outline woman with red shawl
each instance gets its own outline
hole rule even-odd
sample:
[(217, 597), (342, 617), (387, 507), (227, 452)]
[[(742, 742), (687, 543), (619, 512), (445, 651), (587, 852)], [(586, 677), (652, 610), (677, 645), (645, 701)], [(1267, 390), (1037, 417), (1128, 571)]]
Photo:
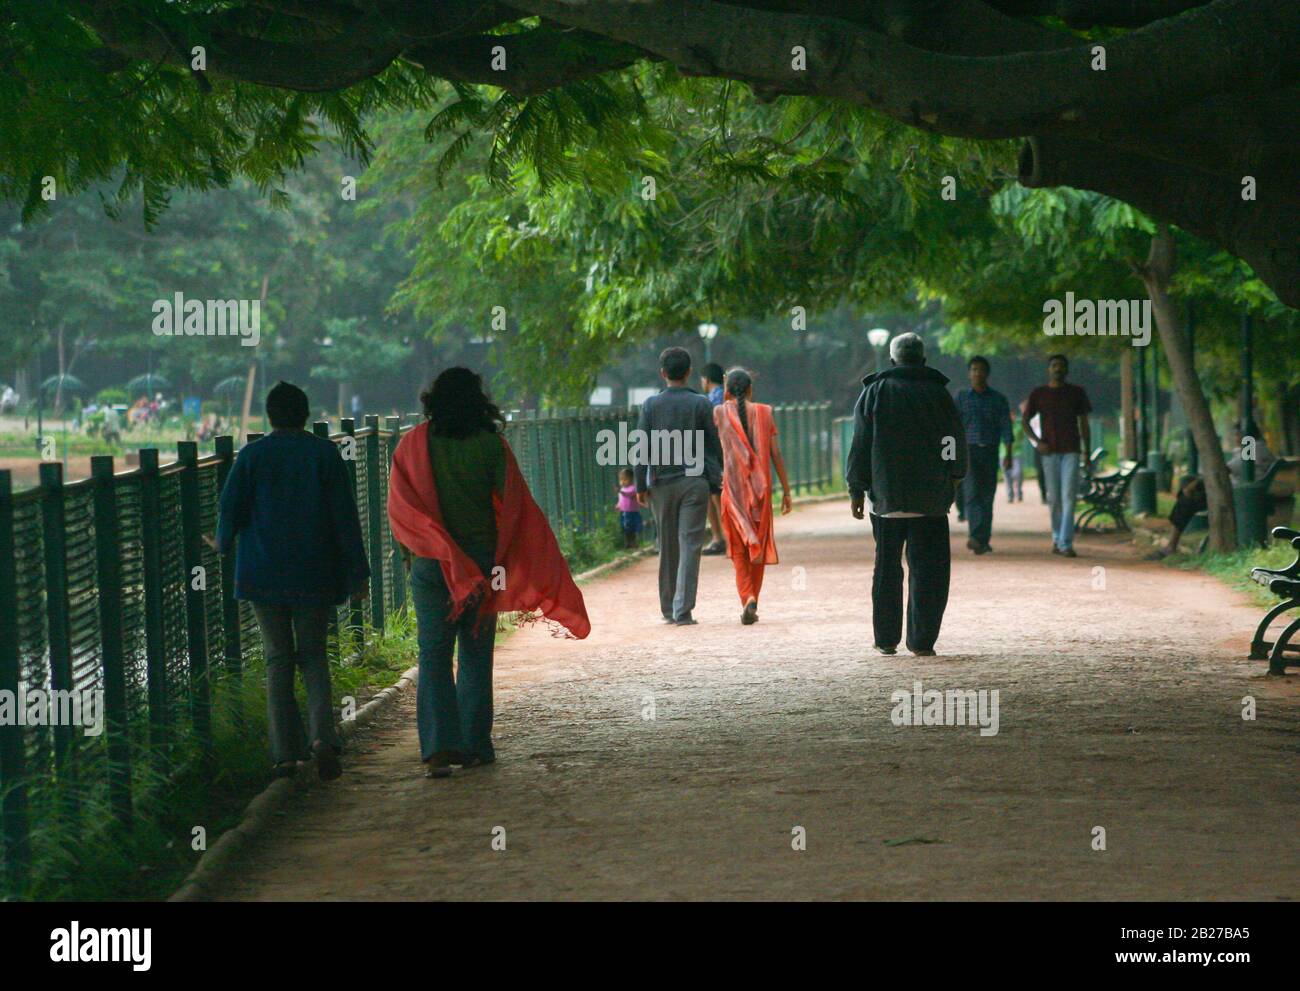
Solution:
[[(426, 421), (407, 433), (396, 448), (389, 483), (388, 510), (391, 527), (410, 569), (410, 588), (418, 626), (419, 668), (416, 706), (421, 755), (429, 778), (449, 777), (454, 764), (466, 768), (494, 762), (492, 670), (497, 612), (520, 612), (527, 621), (539, 610), (546, 621), (581, 640), (591, 631), (585, 606), (545, 516), (534, 501), (500, 428), (505, 418), (485, 394), (479, 375), (460, 367), (445, 370), (421, 397)], [(460, 647), (455, 675), (452, 668), (453, 650)]]
[(726, 376), (725, 401), (713, 410), (724, 455), (721, 513), (728, 551), (734, 566), (738, 592), (743, 605), (741, 624), (750, 625), (757, 621), (757, 603), (766, 565), (779, 563), (774, 537), (771, 468), (774, 462), (783, 490), (781, 514), (788, 514), (792, 508), (788, 479), (777, 441), (777, 434), (771, 406), (752, 402), (752, 378), (744, 368), (733, 368)]

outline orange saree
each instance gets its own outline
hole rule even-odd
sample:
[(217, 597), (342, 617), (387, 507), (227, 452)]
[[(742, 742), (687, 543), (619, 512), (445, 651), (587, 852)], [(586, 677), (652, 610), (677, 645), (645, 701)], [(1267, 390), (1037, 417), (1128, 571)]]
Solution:
[(722, 526), (736, 573), (737, 587), (742, 603), (758, 597), (766, 565), (779, 563), (774, 537), (771, 470), (772, 442), (776, 432), (771, 406), (758, 403), (745, 403), (752, 442), (740, 422), (736, 401), (729, 399), (713, 410), (724, 457), (721, 505)]

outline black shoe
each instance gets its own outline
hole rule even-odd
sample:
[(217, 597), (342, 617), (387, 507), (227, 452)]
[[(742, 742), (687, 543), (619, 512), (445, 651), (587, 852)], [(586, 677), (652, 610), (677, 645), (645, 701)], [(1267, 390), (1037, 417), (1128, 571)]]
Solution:
[(675, 623), (675, 619), (670, 615), (666, 614), (662, 614), (662, 618), (664, 623), (671, 624)]
[(974, 552), (978, 555), (987, 554), (993, 550), (990, 544), (984, 544), (976, 547)]
[(744, 608), (741, 618), (742, 625), (752, 625), (758, 621), (757, 609), (757, 605), (756, 601), (750, 601)]
[(489, 765), (495, 762), (495, 756), (490, 756), (470, 755), (461, 762), (463, 769), (468, 769), (476, 767)]
[(1054, 544), (1051, 552), (1054, 554), (1059, 555), (1063, 553), (1061, 549)]
[(1071, 547), (1061, 550), (1059, 553), (1063, 556), (1070, 558), (1077, 558), (1078, 556), (1076, 551)]
[(452, 752), (443, 751), (436, 753), (426, 761), (426, 768), (423, 776), (428, 779), (437, 779), (449, 777), (453, 774), (452, 763)]
[(698, 621), (693, 618), (689, 612), (674, 620), (675, 625), (679, 626), (696, 625)]
[(273, 766), (273, 775), (275, 779), (290, 778), (295, 777), (297, 772), (297, 761), (282, 761)]
[(316, 741), (313, 745), (312, 750), (316, 760), (318, 775), (321, 781), (330, 781), (338, 778), (342, 775), (342, 770), (338, 755), (333, 747), (323, 741)]
[(966, 540), (966, 547), (973, 552), (979, 553), (980, 545), (973, 537)]
[(921, 657), (931, 657), (936, 656), (936, 651), (928, 647), (923, 649), (915, 650), (911, 651), (914, 656)]
[(701, 550), (701, 554), (711, 556), (722, 555), (726, 553), (726, 545), (725, 541), (718, 540), (711, 543)]
[(888, 656), (897, 654), (897, 650), (896, 646), (886, 646), (876, 645), (875, 648), (880, 654)]

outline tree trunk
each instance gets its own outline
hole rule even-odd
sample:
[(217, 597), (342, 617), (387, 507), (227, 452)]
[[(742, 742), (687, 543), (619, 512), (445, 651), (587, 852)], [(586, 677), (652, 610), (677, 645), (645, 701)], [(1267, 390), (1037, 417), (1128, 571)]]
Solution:
[(1147, 262), (1134, 268), (1142, 279), (1151, 301), (1155, 321), (1171, 372), (1171, 376), (1199, 452), (1201, 473), (1206, 489), (1209, 519), (1209, 549), (1217, 553), (1236, 550), (1236, 534), (1231, 482), (1209, 407), (1194, 367), (1186, 333), (1181, 323), (1178, 310), (1166, 292), (1175, 264), (1173, 239), (1167, 227), (1161, 225), (1153, 237)]
[(53, 409), (56, 416), (61, 415), (63, 387), (64, 383), (65, 365), (64, 330), (63, 324), (59, 325), (57, 339), (58, 367), (58, 377), (53, 405)]
[(1300, 452), (1300, 385), (1293, 384), (1283, 389), (1280, 412), (1283, 441), (1282, 454), (1293, 456)]
[[(257, 362), (255, 358), (250, 361), (246, 382), (245, 392), (241, 410), (240, 433), (236, 439), (241, 445), (246, 441), (252, 400), (255, 386)], [(264, 274), (261, 288), (260, 299), (261, 307), (264, 311), (268, 294), (270, 271)]]
[(1121, 355), (1121, 372), (1120, 377), (1121, 399), (1121, 449), (1117, 456), (1117, 460), (1136, 460), (1137, 455), (1134, 402), (1133, 397), (1133, 354), (1131, 348), (1125, 348)]

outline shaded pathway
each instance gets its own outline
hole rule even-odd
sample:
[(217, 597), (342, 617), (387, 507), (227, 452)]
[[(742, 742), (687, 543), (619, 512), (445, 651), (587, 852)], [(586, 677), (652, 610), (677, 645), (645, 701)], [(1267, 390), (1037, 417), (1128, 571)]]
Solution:
[[(409, 699), (351, 757), (344, 780), (307, 793), (218, 895), (232, 899), (733, 898), (1116, 898), (1271, 899), (1300, 897), (1294, 834), (1300, 815), (1300, 678), (1266, 679), (1263, 664), (1243, 661), (1259, 610), (1213, 579), (1135, 560), (1133, 549), (1114, 538), (1081, 538), (1076, 561), (1049, 555), (1045, 508), (1035, 502), (1008, 507), (999, 493), (992, 554), (977, 559), (964, 549), (965, 526), (955, 526), (953, 592), (936, 658), (880, 657), (870, 650), (870, 528), (850, 518), (846, 501), (805, 507), (777, 522), (782, 564), (769, 569), (759, 625), (742, 629), (728, 560), (705, 558), (696, 628), (666, 628), (658, 620), (653, 557), (585, 587), (594, 632), (586, 642), (559, 641), (536, 629), (520, 632), (498, 649), (497, 764), (433, 783), (422, 778)], [(895, 727), (889, 695), (918, 679), (928, 688), (1000, 690), (1000, 733), (983, 739), (974, 727)], [(1242, 721), (1241, 698), (1258, 699), (1258, 720)], [(1107, 851), (1091, 850), (1094, 826), (1106, 828)], [(806, 829), (806, 851), (790, 849), (795, 826)], [(493, 827), (505, 828), (506, 851), (492, 850)]]

